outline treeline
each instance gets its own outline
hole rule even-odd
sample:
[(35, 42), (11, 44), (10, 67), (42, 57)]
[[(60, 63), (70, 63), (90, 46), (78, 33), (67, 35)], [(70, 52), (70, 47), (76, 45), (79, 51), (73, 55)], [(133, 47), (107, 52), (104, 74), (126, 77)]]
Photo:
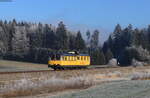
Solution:
[[(53, 26), (50, 24), (34, 23), (22, 22), (18, 22), (14, 19), (11, 21), (0, 21), (0, 58), (3, 59), (11, 60), (24, 61), (39, 63), (47, 63), (48, 57), (51, 53), (55, 52), (74, 51), (88, 52), (92, 55), (97, 55), (97, 53), (94, 54), (94, 48), (96, 48), (98, 47), (99, 37), (99, 32), (100, 31), (96, 30), (91, 34), (89, 31), (87, 34), (89, 43), (86, 43), (82, 36), (80, 31), (76, 32), (72, 32), (68, 30), (63, 22), (60, 22), (57, 27)], [(92, 60), (94, 63), (96, 58), (92, 58)]]
[(104, 43), (103, 48), (104, 53), (108, 52), (106, 51), (111, 51), (115, 59), (116, 57), (118, 64), (123, 65), (121, 66), (134, 65), (146, 65), (150, 63), (150, 53), (149, 55), (150, 49), (150, 26), (148, 26), (148, 28), (141, 29), (135, 28), (137, 29), (133, 29), (132, 25), (130, 23), (127, 28), (122, 29), (120, 25), (118, 24), (115, 28), (114, 32), (109, 36), (108, 40)]
[(54, 26), (50, 24), (35, 23), (23, 22), (18, 22), (14, 19), (11, 21), (0, 21), (0, 58), (3, 59), (12, 60), (23, 61), (39, 63), (47, 63), (48, 58), (50, 54), (56, 52), (77, 51), (86, 53), (90, 54), (91, 58), (92, 64), (96, 65), (107, 64), (112, 58), (116, 59), (118, 64), (121, 65), (125, 66), (129, 65), (133, 65), (133, 63), (138, 62), (146, 64), (150, 64), (150, 54), (149, 56), (150, 48), (150, 27), (149, 25), (148, 28), (141, 29), (137, 29), (139, 28), (133, 29), (131, 23), (128, 27), (124, 28), (123, 28), (118, 24), (115, 28), (114, 32), (111, 33), (107, 41), (105, 41), (103, 45), (99, 45), (99, 36), (100, 32), (97, 30), (92, 31), (94, 32), (87, 31), (86, 34), (86, 39), (81, 36), (83, 32), (77, 31), (79, 32), (72, 32), (68, 30), (63, 22), (60, 22), (57, 27)]

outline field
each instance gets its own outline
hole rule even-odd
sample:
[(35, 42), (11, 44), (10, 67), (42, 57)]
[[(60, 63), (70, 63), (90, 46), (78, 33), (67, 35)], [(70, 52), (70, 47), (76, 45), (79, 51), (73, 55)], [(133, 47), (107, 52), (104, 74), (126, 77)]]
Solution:
[[(141, 98), (142, 95), (146, 98), (147, 98), (149, 92), (150, 67), (148, 66), (145, 67), (125, 67), (109, 68), (87, 69), (76, 70), (54, 71), (50, 69), (49, 70), (49, 71), (44, 72), (24, 73), (2, 74), (0, 74), (0, 97), (5, 98), (13, 97), (20, 98), (52, 98), (105, 98)], [(11, 61), (0, 61), (1, 72), (8, 71), (32, 70), (48, 70), (47, 65), (17, 62)]]
[(37, 64), (22, 62), (11, 61), (5, 60), (0, 60), (0, 72), (13, 71), (18, 71), (33, 70), (43, 70), (48, 69), (46, 64)]
[[(150, 94), (150, 82), (149, 80), (145, 80), (143, 81), (139, 80), (137, 81), (121, 81), (117, 82), (105, 83), (103, 85), (99, 85), (95, 87), (90, 88), (86, 90), (79, 91), (71, 93), (59, 95), (59, 96), (48, 97), (48, 94), (47, 97), (43, 97), (45, 98), (149, 98)], [(40, 98), (39, 96), (38, 98)]]

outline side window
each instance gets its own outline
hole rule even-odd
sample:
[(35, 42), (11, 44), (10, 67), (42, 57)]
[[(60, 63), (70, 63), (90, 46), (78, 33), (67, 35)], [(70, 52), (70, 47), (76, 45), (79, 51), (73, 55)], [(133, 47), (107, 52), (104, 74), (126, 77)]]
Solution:
[(67, 60), (67, 56), (65, 56), (65, 62)]
[(70, 61), (71, 60), (71, 56), (68, 56), (68, 60)]
[(74, 56), (74, 60), (76, 60), (76, 56)]
[(67, 57), (67, 61), (70, 59), (68, 58), (70, 57), (66, 56)]
[(71, 60), (73, 61), (73, 56), (71, 56)]
[(80, 60), (80, 57), (78, 55), (77, 60)]
[(72, 59), (72, 57), (70, 55), (69, 58), (70, 62)]
[(88, 59), (86, 60), (90, 60), (89, 56), (87, 57)]
[(81, 60), (83, 60), (83, 56), (81, 56)]

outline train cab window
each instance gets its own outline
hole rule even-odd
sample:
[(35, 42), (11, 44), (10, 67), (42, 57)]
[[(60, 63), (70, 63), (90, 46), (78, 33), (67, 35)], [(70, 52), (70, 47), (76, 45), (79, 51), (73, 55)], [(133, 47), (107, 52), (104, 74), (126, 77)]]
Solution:
[(56, 60), (60, 60), (60, 55), (58, 53), (56, 56)]
[(55, 60), (55, 55), (51, 55), (50, 58), (51, 60)]
[(60, 60), (61, 58), (60, 54), (52, 54), (50, 57), (51, 60)]

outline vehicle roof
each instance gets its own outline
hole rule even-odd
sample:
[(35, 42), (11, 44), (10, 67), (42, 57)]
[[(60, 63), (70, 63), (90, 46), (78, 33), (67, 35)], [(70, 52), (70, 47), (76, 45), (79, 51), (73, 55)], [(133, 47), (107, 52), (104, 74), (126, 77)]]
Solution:
[(87, 54), (75, 54), (67, 53), (63, 53), (65, 54), (61, 54), (61, 56), (90, 56)]

